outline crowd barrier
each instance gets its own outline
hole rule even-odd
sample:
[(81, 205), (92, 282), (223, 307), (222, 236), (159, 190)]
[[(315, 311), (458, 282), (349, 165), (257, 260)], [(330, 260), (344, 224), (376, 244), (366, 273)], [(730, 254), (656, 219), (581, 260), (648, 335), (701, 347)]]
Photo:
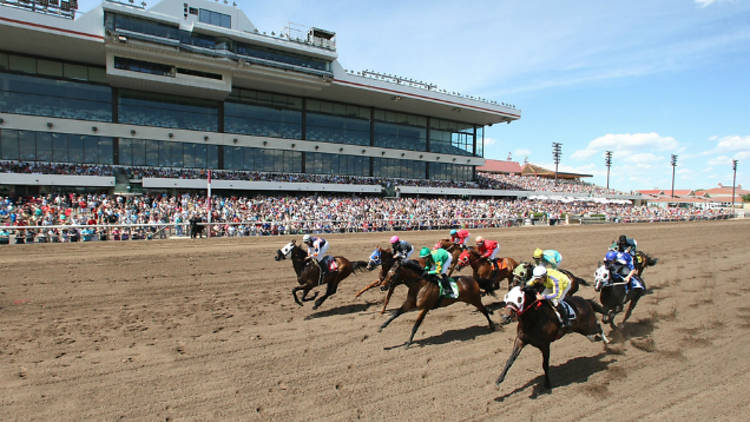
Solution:
[[(549, 224), (545, 219), (518, 218), (444, 219), (397, 219), (354, 221), (335, 220), (215, 222), (210, 223), (200, 222), (193, 227), (188, 223), (105, 224), (85, 225), (0, 226), (0, 245), (12, 244), (73, 242), (139, 240), (196, 237), (231, 237), (297, 235), (308, 233), (321, 234), (367, 232), (445, 230), (456, 228), (476, 229), (510, 227), (515, 226)], [(667, 217), (599, 217), (569, 216), (559, 224), (616, 224), (645, 223), (729, 219), (732, 215)]]

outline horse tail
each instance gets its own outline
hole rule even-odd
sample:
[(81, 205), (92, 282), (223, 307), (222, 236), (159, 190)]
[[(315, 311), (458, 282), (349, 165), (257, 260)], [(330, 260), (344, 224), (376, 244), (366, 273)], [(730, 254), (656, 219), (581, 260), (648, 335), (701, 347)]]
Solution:
[(351, 262), (352, 266), (352, 272), (362, 272), (367, 271), (368, 262), (364, 261), (353, 261)]
[(657, 264), (658, 262), (658, 258), (651, 258), (650, 256), (646, 255), (645, 254), (646, 260), (646, 266), (653, 266)]
[(592, 307), (594, 311), (600, 314), (605, 315), (606, 315), (606, 310), (599, 304), (593, 300), (591, 299), (586, 299), (586, 300)]

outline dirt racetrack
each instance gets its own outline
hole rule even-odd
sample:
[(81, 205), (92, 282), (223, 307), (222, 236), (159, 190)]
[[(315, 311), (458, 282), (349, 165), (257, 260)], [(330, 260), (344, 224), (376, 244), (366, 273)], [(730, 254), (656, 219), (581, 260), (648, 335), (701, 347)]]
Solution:
[[(501, 255), (525, 260), (535, 247), (558, 248), (564, 256), (563, 266), (590, 280), (609, 243), (623, 232), (638, 239), (639, 247), (661, 261), (643, 273), (650, 291), (639, 303), (630, 321), (612, 334), (614, 341), (608, 348), (572, 333), (551, 345), (551, 394), (542, 388), (541, 353), (530, 346), (524, 349), (499, 390), (493, 385), (511, 351), (516, 323), (490, 332), (482, 315), (461, 303), (429, 312), (410, 349), (403, 349), (417, 313), (404, 314), (380, 334), (382, 293), (376, 289), (354, 301), (353, 294), (375, 277), (376, 273), (355, 274), (342, 282), (338, 292), (315, 311), (295, 304), (289, 291), (297, 284), (289, 261), (274, 262), (274, 252), (291, 237), (117, 242), (7, 246), (0, 248), (0, 420), (83, 421), (147, 420), (152, 421), (274, 420), (278, 421), (425, 420), (469, 421), (486, 420), (747, 420), (750, 410), (747, 394), (750, 381), (750, 283), (746, 275), (750, 262), (750, 220), (699, 223), (542, 227), (472, 231), (501, 241)], [(332, 253), (364, 261), (376, 244), (385, 245), (390, 233), (330, 235)], [(399, 233), (417, 246), (432, 245), (442, 232)], [(407, 289), (398, 287), (389, 308), (398, 308)], [(595, 298), (593, 287), (582, 287), (580, 296)], [(497, 308), (499, 299), (484, 297), (484, 303)]]

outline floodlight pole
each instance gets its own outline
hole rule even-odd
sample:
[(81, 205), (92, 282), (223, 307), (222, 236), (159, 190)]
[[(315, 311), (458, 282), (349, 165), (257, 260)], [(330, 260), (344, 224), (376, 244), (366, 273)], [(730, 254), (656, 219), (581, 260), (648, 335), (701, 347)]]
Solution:
[(607, 190), (609, 190), (610, 170), (610, 168), (612, 164), (612, 155), (613, 155), (612, 151), (606, 151), (605, 154), (605, 162), (607, 169), (607, 175), (606, 186)]
[(735, 212), (735, 193), (736, 173), (738, 160), (734, 159), (736, 160), (732, 160), (733, 175), (732, 196), (732, 206), (733, 216)]
[(558, 170), (561, 154), (561, 149), (562, 143), (557, 142), (553, 142), (552, 144), (553, 148), (553, 158), (555, 165), (555, 180), (554, 182), (556, 186), (557, 184), (558, 174)]
[(675, 154), (671, 154), (671, 164), (673, 168), (672, 179), (671, 197), (674, 198), (674, 189), (675, 171), (677, 163), (677, 157), (679, 157)]

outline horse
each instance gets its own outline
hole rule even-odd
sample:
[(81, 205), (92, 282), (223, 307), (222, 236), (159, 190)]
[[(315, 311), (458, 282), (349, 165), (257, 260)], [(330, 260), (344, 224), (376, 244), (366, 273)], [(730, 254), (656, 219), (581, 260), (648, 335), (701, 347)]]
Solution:
[(459, 254), (457, 266), (459, 271), (467, 265), (471, 265), (474, 279), (478, 282), (481, 288), (494, 296), (494, 290), (499, 289), (501, 280), (505, 279), (508, 283), (508, 290), (512, 287), (514, 269), (518, 266), (518, 262), (511, 258), (496, 258), (497, 267), (493, 266), (487, 259), (482, 258), (481, 254), (474, 247), (470, 247)]
[(389, 319), (382, 324), (378, 331), (382, 332), (393, 320), (405, 312), (412, 309), (419, 309), (420, 313), (413, 327), (406, 348), (410, 346), (417, 330), (423, 321), (429, 310), (450, 305), (457, 302), (462, 302), (473, 305), (484, 315), (488, 322), (490, 330), (494, 331), (495, 325), (489, 316), (491, 312), (482, 304), (479, 286), (472, 277), (458, 277), (454, 279), (458, 288), (458, 294), (457, 298), (441, 296), (439, 286), (434, 281), (429, 281), (422, 277), (422, 267), (415, 261), (398, 262), (390, 268), (384, 282), (389, 288), (397, 283), (402, 283), (408, 285), (407, 297), (401, 307), (393, 312)]
[[(522, 262), (513, 270), (513, 286), (522, 286), (532, 278), (532, 271), (535, 265), (529, 262)], [(570, 271), (565, 269), (557, 268), (557, 270), (566, 275), (571, 280), (571, 285), (567, 296), (573, 296), (579, 289), (580, 285), (588, 286), (591, 284), (584, 279), (575, 275)]]
[[(302, 301), (308, 301), (315, 300), (313, 309), (317, 309), (327, 298), (335, 293), (340, 282), (354, 272), (364, 271), (367, 266), (367, 262), (363, 261), (354, 261), (352, 262), (341, 256), (336, 256), (331, 258), (336, 261), (337, 271), (328, 272), (324, 277), (320, 277), (321, 271), (320, 264), (314, 259), (308, 259), (307, 254), (300, 246), (296, 245), (296, 241), (293, 240), (277, 251), (275, 258), (277, 262), (290, 256), (297, 278), (297, 280), (300, 285), (292, 289), (292, 294), (296, 303), (301, 306), (304, 306), (295, 292), (302, 290)], [(325, 294), (316, 300), (318, 293), (317, 291), (310, 299), (306, 297), (310, 290), (322, 284), (326, 284), (326, 290)]]
[(550, 344), (562, 337), (569, 332), (576, 332), (585, 336), (592, 342), (602, 340), (605, 344), (609, 342), (596, 318), (595, 312), (602, 313), (603, 309), (596, 303), (578, 296), (567, 297), (565, 301), (574, 309), (576, 315), (567, 328), (563, 328), (550, 301), (537, 299), (536, 294), (540, 291), (538, 286), (521, 287), (516, 285), (505, 296), (506, 306), (510, 312), (516, 315), (518, 320), (517, 333), (512, 351), (501, 374), (495, 383), (498, 388), (505, 378), (508, 371), (525, 345), (529, 344), (537, 348), (541, 351), (543, 359), (542, 365), (545, 373), (545, 387), (551, 391), (551, 384), (549, 374)]
[[(396, 260), (393, 257), (394, 255), (391, 249), (384, 249), (380, 247), (377, 247), (370, 256), (368, 260), (367, 270), (371, 270), (380, 264), (381, 268), (378, 279), (374, 281), (358, 292), (355, 296), (356, 299), (362, 294), (372, 288), (380, 286), (382, 290), (388, 290), (383, 306), (380, 313), (384, 313), (395, 288), (397, 284), (392, 282), (390, 286), (383, 285), (388, 272)], [(413, 261), (422, 267), (425, 266), (425, 258), (419, 258)]]
[(600, 292), (600, 301), (605, 311), (602, 317), (602, 323), (609, 323), (612, 328), (616, 329), (617, 327), (614, 321), (616, 314), (621, 311), (626, 303), (629, 303), (622, 324), (627, 321), (640, 298), (645, 293), (643, 289), (628, 288), (628, 282), (621, 281), (615, 282), (615, 276), (621, 280), (623, 278), (615, 275), (616, 273), (603, 262), (597, 269), (595, 273), (595, 283), (594, 287), (595, 291)]
[(636, 272), (639, 278), (643, 275), (642, 274), (646, 267), (656, 265), (658, 261), (658, 258), (653, 258), (648, 255), (644, 252), (640, 250), (637, 250), (635, 255), (637, 255), (633, 257), (633, 263), (636, 269)]

